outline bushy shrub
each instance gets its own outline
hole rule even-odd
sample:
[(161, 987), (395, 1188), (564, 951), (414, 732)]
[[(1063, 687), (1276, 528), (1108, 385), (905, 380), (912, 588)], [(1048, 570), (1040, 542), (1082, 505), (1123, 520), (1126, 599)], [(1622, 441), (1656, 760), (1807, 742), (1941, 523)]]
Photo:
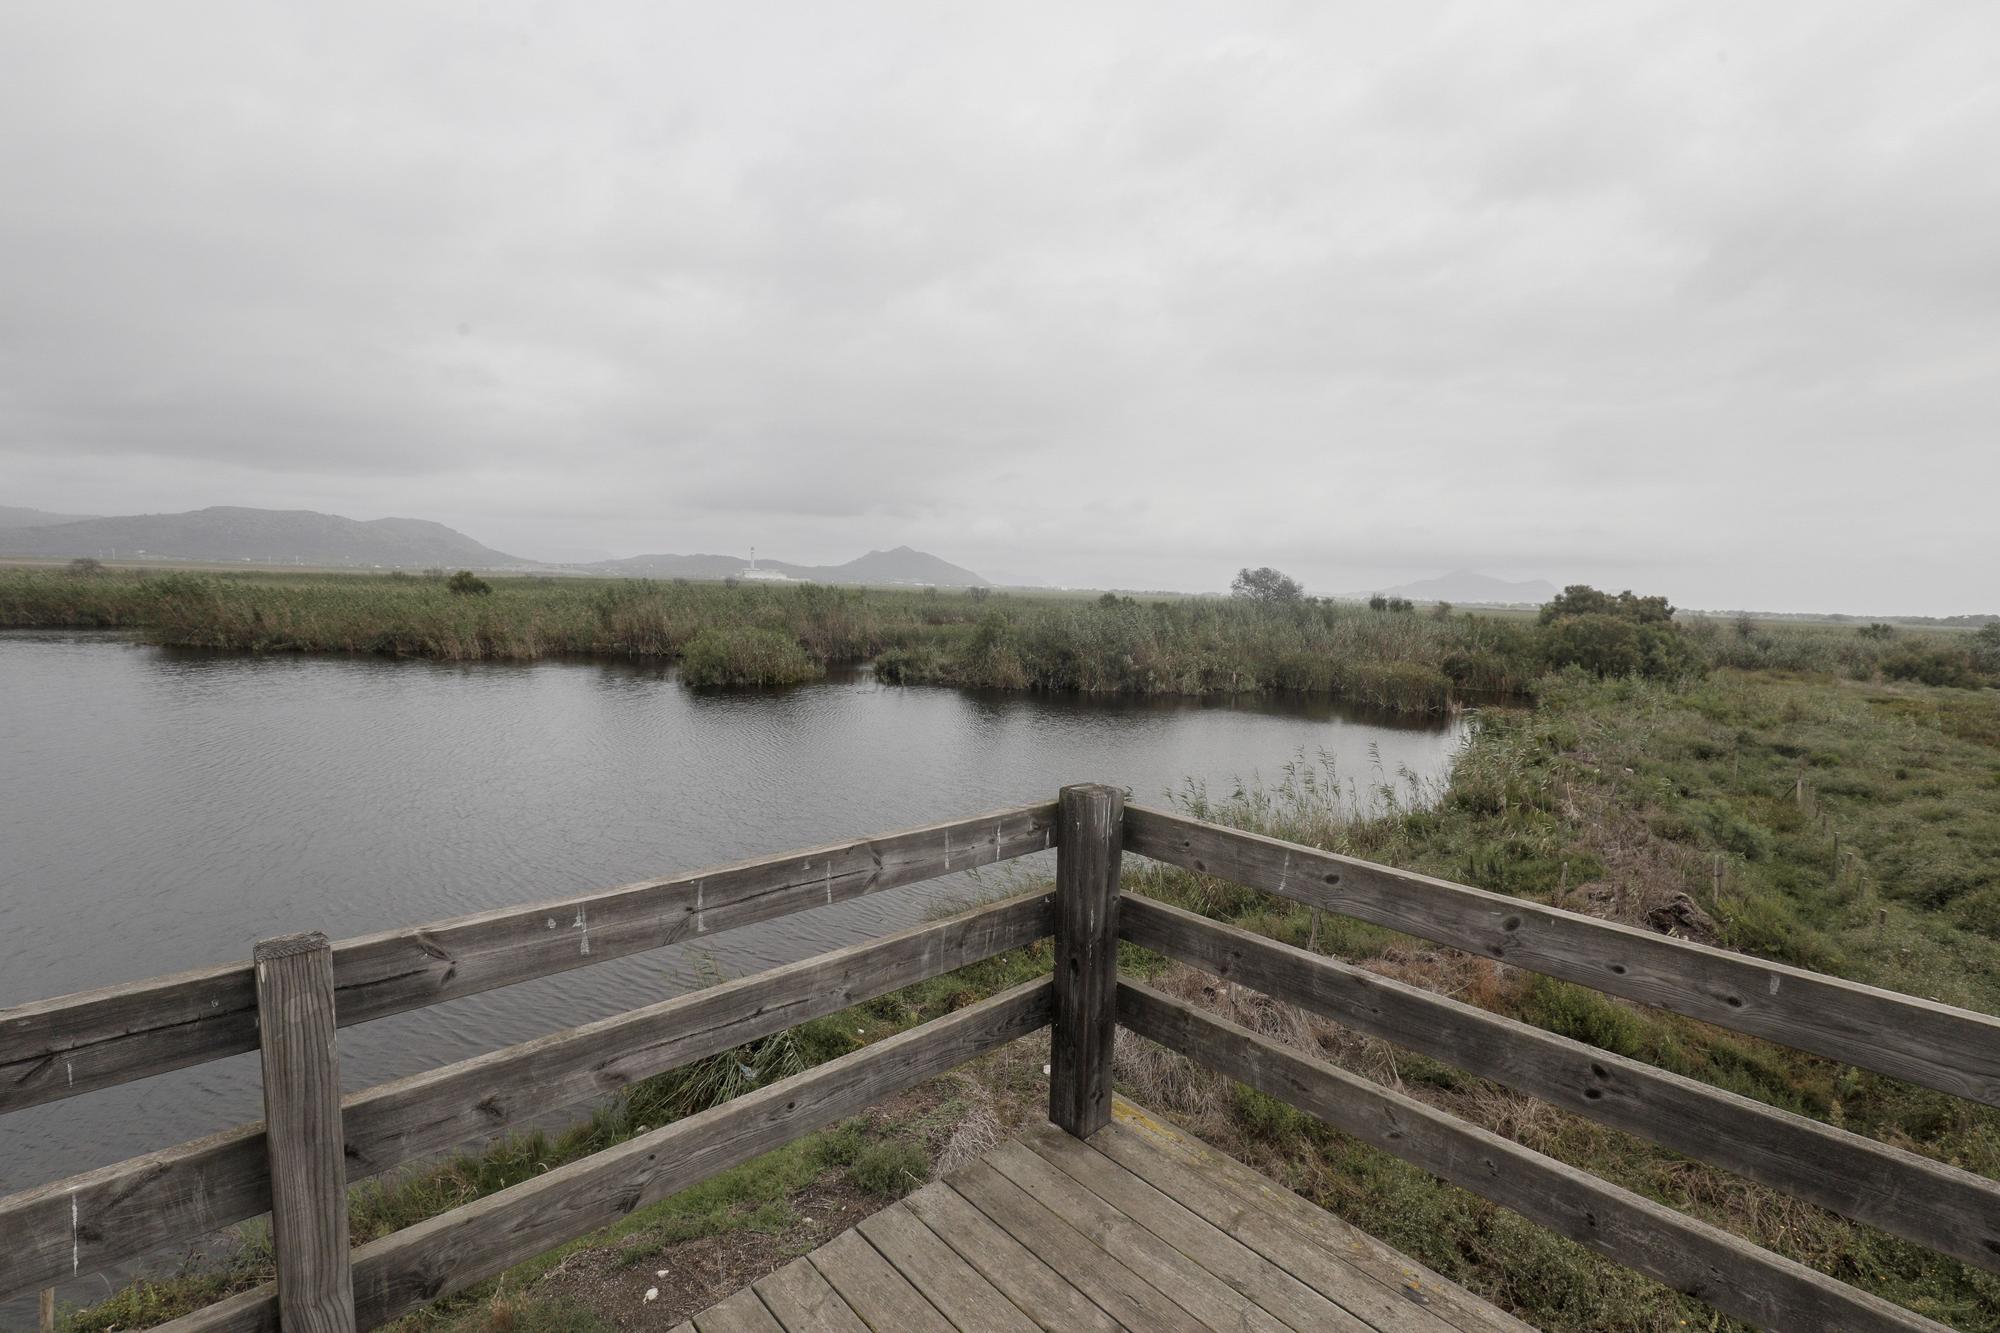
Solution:
[(1543, 657), (1551, 668), (1577, 667), (1600, 677), (1640, 676), (1661, 679), (1699, 674), (1702, 668), (1694, 641), (1671, 621), (1675, 610), (1662, 596), (1638, 596), (1627, 590), (1613, 596), (1586, 585), (1571, 585), (1542, 608), (1538, 621)]
[(1304, 594), (1303, 586), (1297, 581), (1272, 567), (1267, 566), (1254, 569), (1243, 567), (1232, 582), (1231, 594), (1235, 597), (1267, 602), (1292, 602), (1301, 599)]
[(491, 594), (492, 588), (490, 584), (469, 570), (460, 570), (449, 579), (446, 585), (451, 593), (461, 595), (482, 596)]
[(1673, 621), (1674, 609), (1663, 596), (1637, 596), (1628, 589), (1614, 596), (1587, 585), (1571, 585), (1541, 608), (1540, 623), (1547, 625), (1564, 618), (1587, 615), (1604, 615), (1641, 624), (1667, 625)]
[(1671, 625), (1641, 622), (1614, 615), (1593, 613), (1562, 617), (1544, 626), (1543, 641), (1547, 664), (1555, 669), (1574, 665), (1600, 677), (1644, 676), (1650, 678), (1670, 678), (1695, 672), (1699, 665), (1689, 645)]
[(1915, 680), (1927, 685), (1942, 686), (1977, 687), (1984, 682), (1971, 653), (1941, 648), (1926, 650), (1910, 648), (1883, 658), (1880, 669), (1887, 678), (1899, 680)]

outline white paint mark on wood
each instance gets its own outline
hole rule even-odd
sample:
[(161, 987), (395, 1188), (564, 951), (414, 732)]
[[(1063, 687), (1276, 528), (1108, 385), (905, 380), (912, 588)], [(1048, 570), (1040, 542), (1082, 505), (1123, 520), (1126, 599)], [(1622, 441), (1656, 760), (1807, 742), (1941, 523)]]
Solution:
[(80, 1240), (79, 1207), (75, 1191), (70, 1192), (72, 1235), (72, 1277), (76, 1276), (80, 1270)]
[(74, 1087), (74, 1077), (73, 1064), (67, 1057), (64, 1062), (66, 1074), (66, 1085), (70, 1087)]
[(1781, 979), (1778, 974), (1774, 973), (1769, 977), (1768, 990), (1771, 995), (1777, 995), (1780, 989)]
[(583, 955), (589, 955), (590, 948), (586, 908), (579, 907), (573, 924), (581, 933), (580, 950)]
[(948, 871), (951, 866), (951, 848), (949, 831), (945, 830), (943, 841), (943, 867)]
[(1288, 878), (1291, 855), (1288, 850), (1284, 856), (1276, 892), (1280, 894), (1284, 894)]
[(824, 874), (824, 883), (825, 901), (829, 906), (833, 901), (831, 886), (831, 860), (826, 863)]
[(704, 932), (704, 892), (705, 880), (698, 880), (696, 887), (696, 901), (695, 906), (696, 928), (698, 933)]

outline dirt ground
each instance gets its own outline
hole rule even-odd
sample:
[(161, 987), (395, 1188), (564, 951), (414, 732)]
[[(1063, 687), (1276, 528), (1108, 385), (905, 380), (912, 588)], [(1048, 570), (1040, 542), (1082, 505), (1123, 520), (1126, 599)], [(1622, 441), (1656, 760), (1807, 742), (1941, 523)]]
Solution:
[[(636, 1263), (627, 1240), (579, 1249), (538, 1278), (526, 1292), (501, 1290), (494, 1298), (489, 1328), (510, 1329), (509, 1302), (524, 1295), (537, 1303), (562, 1301), (587, 1309), (616, 1329), (667, 1330), (834, 1237), (895, 1200), (856, 1188), (839, 1169), (830, 1169), (787, 1200), (798, 1221), (778, 1234), (746, 1227), (669, 1244)], [(922, 1135), (936, 1179), (978, 1156), (1025, 1122), (1045, 1114), (1047, 1033), (1023, 1039), (987, 1058), (870, 1108), (861, 1118), (880, 1136), (908, 1138), (945, 1102), (957, 1098), (966, 1104), (963, 1113), (926, 1126)]]

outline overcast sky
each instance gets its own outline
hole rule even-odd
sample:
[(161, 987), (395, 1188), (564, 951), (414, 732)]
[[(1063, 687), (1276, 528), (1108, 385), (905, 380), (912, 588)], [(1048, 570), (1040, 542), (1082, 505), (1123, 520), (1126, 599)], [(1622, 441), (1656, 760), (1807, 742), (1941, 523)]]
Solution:
[(906, 542), (994, 576), (1096, 586), (1221, 589), (1239, 564), (1278, 564), (1318, 591), (1360, 590), (1453, 568), (1663, 591), (1685, 606), (1956, 612), (2000, 607), (2000, 5), (1974, 4), (1111, 5), (407, 4), (76, 4), (55, 0), (0, 9), (0, 502), (98, 514), (238, 504), (436, 518), (518, 555), (746, 550), (812, 563)]

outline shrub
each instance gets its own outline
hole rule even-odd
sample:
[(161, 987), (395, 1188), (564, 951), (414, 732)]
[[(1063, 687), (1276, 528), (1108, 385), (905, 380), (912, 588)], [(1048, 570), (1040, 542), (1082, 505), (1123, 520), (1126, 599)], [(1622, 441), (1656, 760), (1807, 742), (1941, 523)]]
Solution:
[(1256, 569), (1242, 568), (1232, 582), (1231, 596), (1264, 602), (1297, 602), (1303, 597), (1304, 589), (1300, 583), (1272, 567), (1267, 566)]
[(1970, 653), (1938, 648), (1923, 650), (1910, 648), (1884, 658), (1881, 664), (1882, 673), (1890, 679), (1911, 680), (1934, 686), (1975, 687), (1983, 683), (1976, 664)]
[(703, 629), (682, 648), (681, 666), (684, 682), (697, 686), (766, 686), (795, 684), (819, 677), (823, 669), (792, 637), (775, 630), (741, 627)]
[(105, 570), (102, 562), (94, 558), (80, 557), (70, 561), (64, 569), (67, 574), (74, 577), (89, 577), (102, 574)]
[(1877, 642), (1890, 640), (1894, 637), (1896, 632), (1893, 626), (1880, 622), (1875, 622), (1857, 629), (1857, 634), (1862, 638)]
[(1665, 625), (1673, 621), (1674, 609), (1663, 596), (1637, 596), (1628, 589), (1614, 596), (1587, 585), (1571, 585), (1540, 609), (1540, 623), (1547, 625), (1564, 618), (1587, 615), (1607, 615), (1641, 624)]
[(1551, 667), (1577, 666), (1599, 677), (1620, 677), (1636, 675), (1652, 678), (1672, 678), (1696, 671), (1698, 664), (1686, 640), (1669, 624), (1647, 623), (1610, 614), (1589, 613), (1564, 617), (1544, 625), (1543, 636), (1545, 658)]
[(446, 585), (450, 592), (459, 595), (489, 595), (492, 591), (491, 585), (471, 571), (462, 569), (450, 577)]

